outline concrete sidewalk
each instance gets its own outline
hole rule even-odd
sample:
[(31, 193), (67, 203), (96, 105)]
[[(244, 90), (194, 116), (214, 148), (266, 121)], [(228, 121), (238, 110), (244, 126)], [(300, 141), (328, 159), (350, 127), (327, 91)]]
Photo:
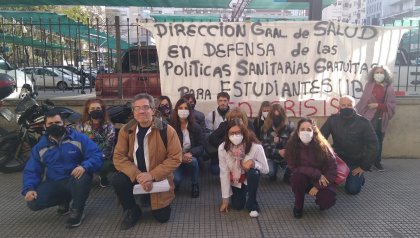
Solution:
[(56, 214), (56, 207), (37, 212), (30, 212), (20, 194), (22, 173), (10, 174), (0, 174), (1, 205), (0, 210), (1, 217), (0, 224), (1, 237), (243, 237), (420, 237), (420, 192), (419, 188), (420, 174), (420, 160), (396, 159), (384, 161), (386, 171), (382, 173), (375, 171), (366, 174), (366, 185), (359, 195), (351, 196), (344, 193), (343, 188), (338, 188), (337, 205), (326, 211), (319, 211), (312, 197), (306, 197), (303, 219), (297, 220), (292, 215), (293, 197), (290, 187), (281, 181), (270, 182), (266, 176), (261, 179), (258, 200), (262, 210), (258, 218), (250, 218), (246, 211), (231, 211), (226, 214), (219, 213), (218, 208), (221, 197), (219, 179), (209, 174), (206, 161), (201, 172), (200, 197), (196, 199), (189, 198), (190, 188), (189, 180), (185, 180), (172, 206), (171, 218), (167, 224), (160, 224), (152, 218), (148, 208), (143, 208), (143, 218), (135, 227), (127, 231), (120, 231), (119, 227), (122, 217), (122, 208), (116, 206), (116, 198), (111, 188), (99, 188), (96, 177), (86, 209), (86, 218), (81, 226), (70, 230), (65, 228), (66, 217), (61, 217)]

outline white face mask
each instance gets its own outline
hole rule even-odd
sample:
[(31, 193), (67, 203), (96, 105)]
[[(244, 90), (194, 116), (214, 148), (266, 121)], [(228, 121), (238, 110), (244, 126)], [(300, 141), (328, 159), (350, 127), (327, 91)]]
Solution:
[(267, 118), (267, 117), (269, 113), (270, 112), (262, 112), (262, 114), (263, 118)]
[(299, 133), (299, 137), (301, 141), (305, 144), (309, 144), (311, 141), (313, 137), (313, 131), (300, 131)]
[(379, 83), (382, 83), (384, 81), (385, 75), (381, 73), (375, 73), (373, 76), (375, 81)]
[(180, 109), (179, 111), (178, 109), (178, 116), (182, 119), (186, 119), (189, 115), (189, 110)]
[(239, 145), (242, 141), (243, 139), (243, 135), (241, 134), (239, 135), (233, 135), (229, 136), (229, 140), (235, 145)]

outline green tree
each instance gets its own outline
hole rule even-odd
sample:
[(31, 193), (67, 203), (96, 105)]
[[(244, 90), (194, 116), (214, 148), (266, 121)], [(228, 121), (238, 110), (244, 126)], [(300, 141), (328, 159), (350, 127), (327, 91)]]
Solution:
[(67, 17), (77, 22), (78, 20), (82, 23), (86, 25), (88, 24), (89, 13), (83, 8), (79, 6), (76, 6), (72, 7), (65, 7), (57, 8), (55, 12), (67, 15)]

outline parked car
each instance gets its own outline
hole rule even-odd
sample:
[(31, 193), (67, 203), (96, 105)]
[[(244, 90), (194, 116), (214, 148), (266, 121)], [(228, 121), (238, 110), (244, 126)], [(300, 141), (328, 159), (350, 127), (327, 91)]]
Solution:
[(0, 73), (3, 73), (7, 74), (12, 77), (15, 82), (15, 87), (14, 91), (5, 99), (15, 99), (24, 98), (27, 94), (35, 92), (34, 91), (33, 82), (31, 78), (22, 71), (18, 69), (9, 63), (2, 57), (0, 55)]
[[(59, 70), (64, 69), (65, 69), (66, 74), (73, 75), (78, 75), (80, 78), (81, 76), (80, 68), (79, 70), (77, 67), (71, 66), (50, 66), (48, 67), (53, 67), (59, 69)], [(96, 71), (94, 71), (90, 72), (90, 71), (85, 69), (84, 72), (85, 79), (86, 78), (90, 80), (86, 80), (85, 87), (89, 87), (91, 85), (95, 86), (94, 85), (96, 78)]]
[(72, 87), (80, 87), (81, 85), (79, 79), (75, 78), (71, 78), (73, 77), (55, 68), (47, 67), (29, 67), (22, 70), (28, 75), (32, 75), (35, 81), (36, 86), (48, 88), (55, 87), (60, 90), (65, 90)]

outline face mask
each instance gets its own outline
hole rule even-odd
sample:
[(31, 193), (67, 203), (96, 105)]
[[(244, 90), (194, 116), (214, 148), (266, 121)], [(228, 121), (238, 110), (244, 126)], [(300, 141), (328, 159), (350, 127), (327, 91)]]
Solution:
[(58, 124), (54, 124), (46, 128), (46, 130), (49, 134), (50, 135), (54, 137), (56, 137), (58, 138), (63, 136), (66, 131), (65, 127), (64, 126), (56, 125)]
[(239, 135), (233, 135), (229, 136), (229, 140), (235, 145), (239, 145), (242, 141), (243, 139), (243, 135), (241, 134)]
[(280, 125), (282, 121), (282, 118), (279, 116), (274, 116), (273, 121), (274, 126), (276, 127)]
[(262, 112), (262, 116), (265, 118), (267, 118), (267, 117), (269, 113), (270, 112)]
[(305, 144), (309, 144), (311, 141), (313, 137), (313, 131), (300, 131), (299, 133), (299, 137), (301, 141)]
[(189, 110), (178, 110), (178, 116), (183, 119), (186, 119), (189, 115)]
[(385, 75), (380, 73), (377, 73), (373, 75), (374, 79), (376, 82), (381, 83), (384, 81)]
[(102, 110), (96, 110), (89, 112), (90, 117), (93, 119), (102, 119), (104, 118), (104, 114)]
[(353, 115), (354, 111), (354, 109), (352, 108), (341, 108), (340, 111), (340, 115), (344, 117), (351, 117)]
[(160, 107), (159, 105), (159, 109), (158, 107), (159, 111), (163, 114), (161, 115), (168, 116), (170, 114), (171, 110), (172, 109), (168, 106), (170, 105), (161, 105)]
[(191, 110), (193, 110), (195, 109), (195, 104), (191, 103), (190, 105), (189, 103)]

